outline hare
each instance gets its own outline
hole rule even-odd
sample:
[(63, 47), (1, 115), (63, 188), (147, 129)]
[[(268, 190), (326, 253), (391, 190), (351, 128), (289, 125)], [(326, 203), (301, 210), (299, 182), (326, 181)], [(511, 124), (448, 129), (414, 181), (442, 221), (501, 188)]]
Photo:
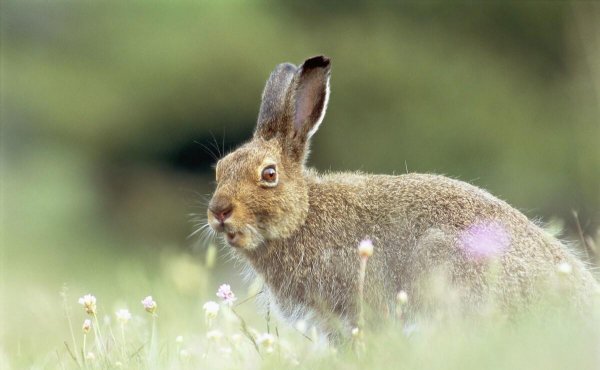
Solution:
[(562, 268), (563, 298), (578, 306), (588, 306), (598, 289), (598, 283), (582, 262), (561, 243), (508, 204), (475, 186), (439, 175), (409, 174), (394, 176), (349, 172), (321, 174), (305, 166), (310, 140), (323, 121), (329, 97), (330, 60), (322, 55), (307, 60), (299, 67), (287, 63), (278, 65), (269, 77), (264, 90), (256, 127), (251, 140), (217, 162), (215, 169), (217, 185), (208, 207), (208, 223), (263, 279), (272, 304), (282, 316), (292, 322), (299, 319), (310, 320), (327, 335), (348, 335), (358, 320), (359, 257), (357, 248), (362, 239), (371, 239), (375, 252), (368, 260), (364, 293), (370, 309), (379, 317), (393, 316), (398, 291), (405, 291), (409, 298), (410, 311), (416, 315), (431, 308), (423, 283), (433, 276), (443, 276), (458, 295), (457, 303), (463, 312), (475, 312), (493, 299), (506, 312), (524, 306), (543, 295), (546, 281), (552, 281)]

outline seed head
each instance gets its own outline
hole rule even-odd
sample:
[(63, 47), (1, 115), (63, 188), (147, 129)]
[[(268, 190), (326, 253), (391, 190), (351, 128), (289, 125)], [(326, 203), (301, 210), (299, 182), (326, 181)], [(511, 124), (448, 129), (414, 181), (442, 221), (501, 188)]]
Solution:
[(365, 239), (361, 241), (359, 245), (358, 250), (360, 257), (364, 258), (368, 258), (372, 256), (373, 254), (373, 244), (371, 240), (369, 239)]
[(91, 329), (92, 324), (91, 320), (87, 319), (85, 319), (82, 326), (82, 330), (84, 334), (88, 334)]

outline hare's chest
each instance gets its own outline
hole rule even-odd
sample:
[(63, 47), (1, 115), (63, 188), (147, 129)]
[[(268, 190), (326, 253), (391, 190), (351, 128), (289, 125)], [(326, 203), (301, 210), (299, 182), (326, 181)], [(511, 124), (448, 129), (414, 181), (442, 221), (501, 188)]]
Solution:
[(355, 310), (355, 301), (358, 277), (358, 268), (341, 255), (339, 251), (323, 249), (318, 257), (312, 256), (308, 258), (300, 256), (293, 261), (280, 258), (280, 264), (274, 263), (264, 269), (263, 277), (268, 287), (272, 302), (279, 313), (289, 321), (305, 320), (309, 322), (317, 322), (329, 318), (351, 317)]
[(277, 284), (268, 285), (267, 293), (269, 298), (269, 306), (271, 311), (275, 316), (283, 319), (293, 325), (307, 329), (314, 327), (321, 334), (327, 337), (341, 329), (349, 332), (352, 326), (356, 321), (355, 309), (351, 302), (347, 302), (342, 296), (329, 290), (318, 284), (313, 286), (309, 280), (302, 283), (292, 284), (285, 290), (277, 289)]

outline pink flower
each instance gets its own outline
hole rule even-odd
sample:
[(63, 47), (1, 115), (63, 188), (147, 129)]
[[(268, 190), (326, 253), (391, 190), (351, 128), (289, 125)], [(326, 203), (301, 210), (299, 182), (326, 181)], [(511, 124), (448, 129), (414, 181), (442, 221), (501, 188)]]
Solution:
[(461, 233), (459, 237), (459, 246), (468, 257), (477, 260), (485, 260), (499, 257), (510, 245), (510, 236), (503, 226), (497, 222), (490, 221), (488, 222), (479, 222), (472, 225)]
[(235, 300), (237, 300), (232, 290), (231, 289), (230, 285), (226, 284), (222, 284), (219, 288), (216, 294), (219, 298), (223, 299), (223, 301), (227, 304), (231, 306)]
[(153, 300), (152, 296), (146, 296), (141, 302), (145, 310), (150, 313), (154, 313), (157, 307), (157, 305), (156, 301)]

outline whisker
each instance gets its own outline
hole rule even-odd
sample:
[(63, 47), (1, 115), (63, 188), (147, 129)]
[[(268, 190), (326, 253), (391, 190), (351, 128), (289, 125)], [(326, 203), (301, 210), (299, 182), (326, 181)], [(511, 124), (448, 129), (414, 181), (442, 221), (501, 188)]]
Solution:
[(207, 229), (206, 227), (202, 229), (201, 234), (198, 239), (198, 242), (194, 244), (194, 249), (203, 248), (208, 245), (213, 244), (213, 241), (217, 238), (217, 234), (213, 229), (209, 227)]
[(225, 128), (223, 127), (222, 143), (222, 148), (224, 154), (225, 152)]
[(210, 132), (210, 134), (213, 140), (213, 142), (211, 142), (212, 147), (216, 149), (219, 155), (219, 158), (223, 157), (224, 151), (222, 153), (218, 145), (216, 138), (212, 132)]
[(220, 153), (218, 157), (213, 151), (214, 150), (208, 147), (208, 146), (198, 141), (194, 141), (194, 143), (199, 144), (205, 151), (208, 154), (212, 157), (214, 161), (217, 161), (221, 158)]
[(260, 234), (256, 228), (251, 225), (247, 224), (246, 227), (258, 240), (260, 244), (264, 243), (265, 240), (262, 234)]
[(207, 223), (198, 228), (194, 231), (188, 236), (188, 239), (192, 237), (198, 233), (204, 230), (208, 227), (211, 226)]

